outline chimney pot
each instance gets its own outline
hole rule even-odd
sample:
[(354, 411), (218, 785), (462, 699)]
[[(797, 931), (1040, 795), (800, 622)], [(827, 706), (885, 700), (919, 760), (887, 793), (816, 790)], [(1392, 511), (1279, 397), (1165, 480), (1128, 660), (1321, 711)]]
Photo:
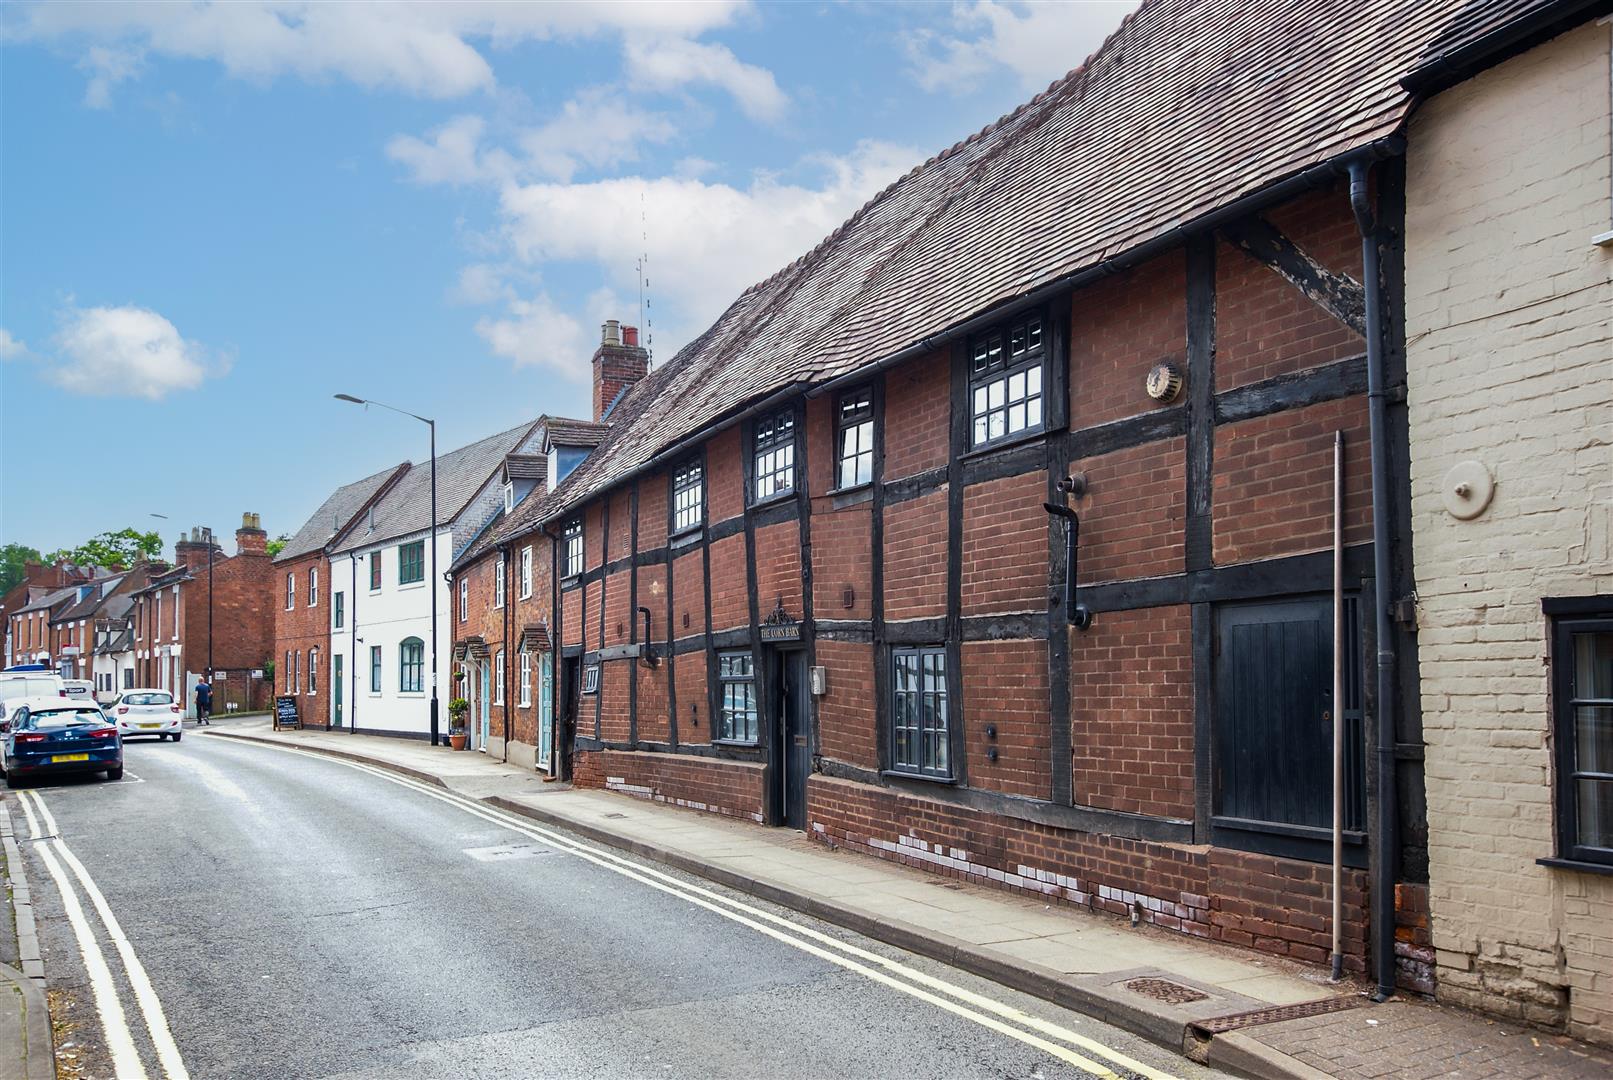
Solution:
[(631, 326), (622, 326), (621, 331), (624, 345), (631, 347), (637, 347), (639, 344), (639, 331), (637, 327)]
[(621, 327), (619, 320), (611, 319), (604, 322), (602, 326), (602, 335), (601, 340), (603, 345), (622, 345)]

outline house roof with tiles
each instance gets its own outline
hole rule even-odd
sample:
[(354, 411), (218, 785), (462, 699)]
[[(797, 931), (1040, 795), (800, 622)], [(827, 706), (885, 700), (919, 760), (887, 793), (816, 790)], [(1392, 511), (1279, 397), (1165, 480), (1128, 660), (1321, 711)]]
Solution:
[(322, 549), (332, 541), (392, 483), (410, 468), (409, 463), (404, 462), (336, 489), (290, 539), (276, 556), (274, 562), (284, 562)]
[(606, 439), (557, 491), (525, 508), (497, 530), (504, 538), (554, 519), (658, 462), (690, 437), (725, 426), (769, 396), (823, 385), (924, 345), (928, 340), (1086, 272), (1180, 240), (1218, 210), (1397, 134), (1417, 100), (1399, 81), (1458, 20), (1488, 26), (1472, 9), (1501, 5), (1516, 15), (1550, 0), (1287, 0), (1146, 0), (1087, 61), (1018, 109), (918, 166), (880, 193), (810, 252), (740, 295), (712, 326), (633, 387), (616, 409)]

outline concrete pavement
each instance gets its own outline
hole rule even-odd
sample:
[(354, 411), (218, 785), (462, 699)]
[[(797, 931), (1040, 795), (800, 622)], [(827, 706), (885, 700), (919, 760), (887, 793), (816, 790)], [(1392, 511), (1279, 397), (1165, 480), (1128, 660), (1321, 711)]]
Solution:
[(0, 811), (0, 884), (4, 888), (6, 907), (0, 914), (0, 1080), (44, 1080), (55, 1076), (51, 1030), (40, 951), (30, 889), (23, 864), (7, 815)]
[(913, 868), (829, 849), (789, 830), (774, 830), (604, 792), (572, 790), (475, 753), (456, 753), (415, 741), (309, 730), (272, 732), (266, 722), (219, 725), (217, 736), (268, 741), (368, 762), (612, 845), (978, 974), (1142, 1035), (1205, 1062), (1261, 1077), (1370, 1076), (1528, 1077), (1613, 1075), (1613, 1055), (1567, 1039), (1495, 1024), (1470, 1014), (1417, 1000), (1370, 1006), (1355, 985), (1334, 986), (1315, 969), (1062, 906), (1053, 908), (1022, 897), (934, 876)]

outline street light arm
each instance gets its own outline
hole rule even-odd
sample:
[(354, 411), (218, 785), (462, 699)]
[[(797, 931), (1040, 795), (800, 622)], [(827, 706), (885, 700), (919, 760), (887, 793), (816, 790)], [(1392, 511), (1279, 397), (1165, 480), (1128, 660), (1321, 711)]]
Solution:
[(339, 393), (334, 395), (335, 399), (346, 402), (368, 406), (375, 406), (416, 419), (434, 427), (434, 420), (414, 414), (405, 410), (376, 401)]

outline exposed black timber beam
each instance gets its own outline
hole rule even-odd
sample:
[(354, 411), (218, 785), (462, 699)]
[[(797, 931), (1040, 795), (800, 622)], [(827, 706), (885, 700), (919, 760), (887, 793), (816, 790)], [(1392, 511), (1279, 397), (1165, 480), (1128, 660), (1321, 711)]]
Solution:
[(1314, 303), (1359, 335), (1365, 336), (1365, 298), (1362, 284), (1349, 276), (1329, 269), (1312, 258), (1262, 216), (1252, 215), (1223, 226), (1222, 232), (1230, 242), (1289, 281)]
[(1283, 374), (1230, 390), (1216, 396), (1214, 400), (1215, 419), (1218, 424), (1251, 419), (1292, 408), (1298, 408), (1366, 393), (1366, 360), (1364, 354), (1317, 367)]

